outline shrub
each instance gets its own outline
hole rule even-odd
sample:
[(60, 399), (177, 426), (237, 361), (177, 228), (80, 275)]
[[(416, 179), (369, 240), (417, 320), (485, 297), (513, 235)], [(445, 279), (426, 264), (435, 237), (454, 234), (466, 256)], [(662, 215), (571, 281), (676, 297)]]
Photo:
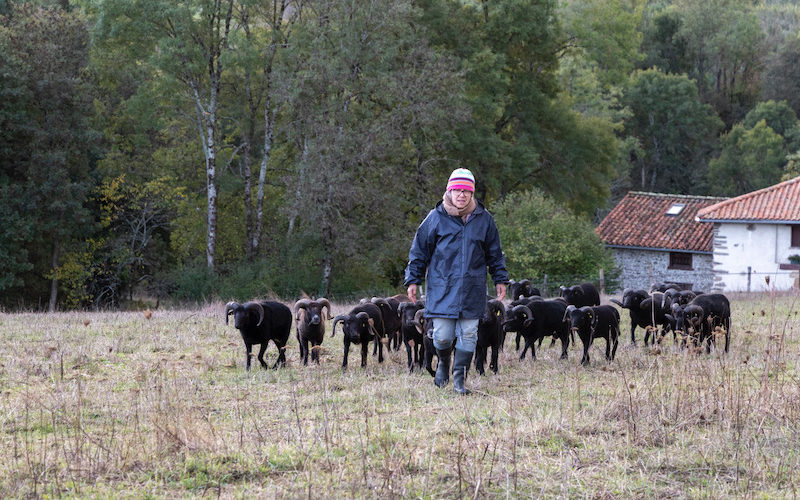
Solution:
[(588, 219), (574, 215), (537, 190), (509, 195), (491, 206), (500, 234), (509, 272), (512, 277), (539, 277), (545, 274), (552, 276), (581, 276), (587, 279), (597, 276), (600, 269), (604, 269), (607, 276), (614, 275), (615, 267), (613, 257), (600, 240)]

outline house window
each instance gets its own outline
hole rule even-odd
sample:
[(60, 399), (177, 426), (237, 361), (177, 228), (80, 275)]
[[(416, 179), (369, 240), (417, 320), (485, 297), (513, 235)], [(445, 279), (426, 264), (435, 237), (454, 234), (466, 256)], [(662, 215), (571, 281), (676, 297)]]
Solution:
[(796, 224), (791, 226), (791, 246), (796, 248), (800, 247), (800, 224)]
[(692, 253), (676, 252), (670, 252), (669, 269), (675, 269), (692, 270)]

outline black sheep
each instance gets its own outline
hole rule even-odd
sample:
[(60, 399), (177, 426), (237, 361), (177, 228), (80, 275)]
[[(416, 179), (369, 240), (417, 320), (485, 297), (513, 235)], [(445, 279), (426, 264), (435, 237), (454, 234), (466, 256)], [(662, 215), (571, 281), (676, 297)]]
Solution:
[(593, 284), (589, 282), (569, 287), (560, 286), (561, 295), (566, 301), (568, 305), (574, 305), (577, 307), (600, 305), (600, 301), (599, 292)]
[[(512, 301), (507, 307), (505, 313), (506, 318), (510, 317), (513, 308), (519, 305), (526, 305), (530, 302), (537, 301), (543, 301), (544, 299), (540, 296), (531, 296), (529, 297), (522, 297)], [(508, 332), (516, 332), (515, 343), (515, 350), (519, 352), (520, 346), (520, 342), (522, 338), (522, 334), (520, 331), (511, 329), (513, 326), (509, 324), (504, 329), (504, 334)], [(541, 345), (541, 340), (539, 343), (539, 348)]]
[(475, 366), (480, 375), (485, 375), (484, 367), (489, 347), (493, 350), (489, 367), (494, 373), (498, 373), (498, 362), (499, 352), (502, 347), (505, 337), (502, 325), (505, 313), (505, 310), (502, 302), (496, 299), (488, 300), (487, 309), (479, 320), (478, 333), (475, 355)]
[(316, 300), (305, 299), (301, 299), (296, 302), (294, 306), (296, 326), (296, 335), (300, 350), (300, 355), (304, 365), (308, 364), (309, 351), (310, 351), (312, 361), (319, 363), (319, 350), (324, 338), (326, 317), (323, 313), (323, 309), (327, 309), (327, 320), (333, 319), (330, 312), (331, 308), (330, 302), (326, 298), (321, 298)]
[(424, 309), (424, 304), (419, 301), (414, 303), (410, 302), (401, 302), (398, 307), (401, 323), (400, 332), (402, 341), (405, 346), (408, 358), (408, 367), (409, 371), (413, 371), (416, 365), (420, 370), (423, 366), (424, 356), (424, 329), (419, 326), (415, 320), (415, 315)]
[(263, 358), (263, 356), (271, 339), (278, 349), (278, 358), (272, 368), (277, 368), (278, 365), (285, 366), (285, 349), (291, 329), (292, 313), (288, 307), (278, 302), (270, 301), (248, 302), (242, 305), (236, 302), (230, 302), (226, 305), (225, 314), (226, 326), (230, 315), (234, 314), (234, 325), (240, 332), (246, 348), (246, 369), (250, 371), (252, 344), (260, 344), (260, 349), (257, 357), (262, 367), (266, 369), (267, 365)]
[(570, 338), (568, 326), (564, 319), (567, 304), (562, 300), (546, 300), (544, 301), (532, 301), (525, 305), (514, 306), (508, 314), (503, 325), (504, 331), (511, 331), (520, 332), (525, 340), (525, 344), (520, 359), (524, 359), (525, 353), (530, 346), (533, 358), (536, 358), (534, 343), (545, 336), (550, 335), (561, 340), (562, 346), (562, 359), (568, 358), (567, 351)]
[(675, 323), (675, 328), (689, 334), (687, 327), (691, 327), (694, 333), (699, 333), (699, 337), (692, 334), (695, 344), (706, 342), (706, 353), (710, 352), (711, 343), (715, 343), (713, 332), (715, 327), (723, 327), (725, 334), (725, 345), (724, 352), (728, 353), (730, 338), (731, 309), (729, 300), (722, 294), (704, 294), (698, 296), (685, 306), (673, 307), (672, 314), (668, 315)]
[(585, 365), (590, 362), (588, 350), (595, 338), (606, 338), (606, 361), (613, 361), (618, 344), (620, 315), (616, 308), (609, 305), (576, 307), (570, 304), (565, 313), (572, 331), (577, 333), (583, 342), (584, 350), (581, 364)]
[(401, 319), (399, 313), (399, 309), (400, 301), (395, 297), (388, 297), (384, 298), (376, 297), (371, 298), (372, 303), (379, 307), (383, 318), (388, 350), (399, 350), (401, 339)]
[(342, 368), (347, 368), (349, 350), (352, 343), (361, 345), (361, 366), (366, 367), (369, 341), (374, 341), (379, 354), (379, 362), (383, 363), (383, 341), (385, 333), (382, 314), (377, 305), (368, 302), (356, 306), (347, 314), (339, 315), (334, 318), (331, 337), (335, 336), (336, 325), (342, 321), (344, 349)]
[[(645, 340), (645, 345), (647, 345), (650, 335), (647, 327), (655, 328), (658, 326), (662, 326), (662, 332), (668, 332), (671, 328), (670, 321), (666, 316), (669, 312), (669, 308), (666, 304), (663, 308), (661, 305), (664, 302), (662, 293), (657, 293), (652, 296), (645, 290), (639, 290), (625, 289), (623, 293), (623, 298), (622, 302), (615, 299), (610, 299), (610, 301), (629, 311), (631, 328), (631, 344), (635, 344), (635, 330), (637, 326), (646, 329)], [(655, 333), (652, 338), (655, 340)]]
[(509, 284), (509, 298), (514, 301), (524, 297), (541, 296), (540, 290), (532, 285), (530, 279), (523, 279), (519, 281), (511, 280)]
[[(424, 358), (424, 364), (425, 368), (432, 377), (435, 377), (436, 371), (433, 366), (433, 357), (436, 356), (438, 362), (438, 353), (434, 345), (433, 335), (434, 329), (434, 322), (432, 318), (424, 318), (424, 309), (416, 311), (414, 322), (418, 329), (423, 334)], [(447, 364), (452, 367), (452, 358)]]

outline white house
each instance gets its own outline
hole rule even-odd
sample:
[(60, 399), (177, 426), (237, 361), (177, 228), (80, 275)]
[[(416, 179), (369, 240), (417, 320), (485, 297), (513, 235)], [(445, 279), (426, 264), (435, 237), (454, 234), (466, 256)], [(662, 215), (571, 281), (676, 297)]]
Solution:
[(790, 262), (790, 257), (796, 255), (800, 260), (800, 176), (782, 183), (714, 204), (698, 211), (695, 221), (713, 224), (713, 270), (714, 280), (713, 289), (721, 291), (748, 291), (787, 290), (798, 287), (798, 273), (800, 265)]

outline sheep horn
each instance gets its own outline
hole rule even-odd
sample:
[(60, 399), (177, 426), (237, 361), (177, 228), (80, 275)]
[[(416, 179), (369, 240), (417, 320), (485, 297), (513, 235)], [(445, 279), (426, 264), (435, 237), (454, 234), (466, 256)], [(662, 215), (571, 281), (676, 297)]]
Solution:
[(577, 309), (575, 305), (570, 305), (566, 308), (565, 313), (562, 319), (562, 322), (566, 320), (568, 314), (576, 309)]
[(333, 319), (332, 315), (331, 314), (331, 305), (329, 301), (325, 298), (324, 297), (316, 300), (316, 304), (320, 304), (321, 307), (326, 307), (327, 309), (327, 318), (328, 320)]
[(311, 301), (307, 299), (301, 299), (296, 302), (294, 306), (295, 312), (295, 317), (296, 321), (300, 321), (300, 310), (302, 309), (306, 309), (306, 311), (308, 307), (311, 303)]
[(512, 309), (512, 313), (517, 314), (521, 312), (526, 315), (528, 319), (532, 318), (533, 316), (532, 312), (529, 307), (528, 307), (524, 305), (517, 305)]
[(376, 342), (380, 340), (380, 337), (374, 325), (374, 320), (370, 317), (367, 322), (371, 333), (376, 340)]
[(265, 313), (263, 307), (260, 303), (256, 302), (249, 302), (244, 305), (244, 307), (249, 310), (253, 310), (253, 309), (257, 311), (259, 315), (259, 319), (256, 326), (260, 326), (263, 321)]
[(420, 334), (424, 332), (423, 331), (422, 319), (424, 315), (424, 309), (420, 309), (415, 313), (413, 323), (416, 329)]
[(339, 315), (334, 318), (334, 321), (332, 327), (331, 337), (335, 337), (336, 326), (339, 321), (343, 322), (347, 319), (348, 319), (349, 315)]
[(228, 320), (230, 313), (240, 307), (240, 306), (241, 305), (234, 301), (233, 301), (226, 303), (225, 316), (225, 322), (227, 326), (228, 324)]

